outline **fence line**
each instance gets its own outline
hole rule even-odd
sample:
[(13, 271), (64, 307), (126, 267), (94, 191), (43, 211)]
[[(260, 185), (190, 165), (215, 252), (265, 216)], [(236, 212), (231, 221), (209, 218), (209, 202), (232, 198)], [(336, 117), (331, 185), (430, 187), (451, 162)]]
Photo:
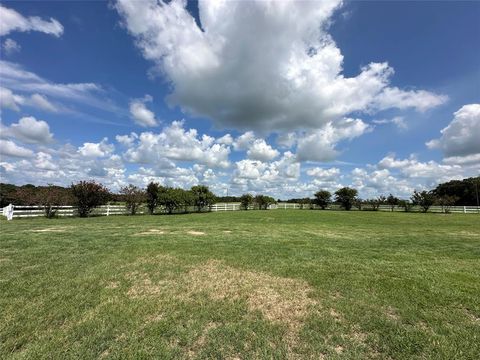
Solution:
[[(43, 206), (21, 205), (14, 205), (10, 204), (2, 209), (2, 215), (9, 220), (16, 218), (42, 217), (45, 216), (45, 209)], [(128, 209), (123, 205), (103, 205), (93, 209), (91, 214), (98, 216), (125, 215), (129, 213)], [(277, 203), (269, 206), (268, 210), (311, 209), (319, 209), (318, 205), (310, 204), (286, 203)], [(237, 211), (242, 210), (241, 203), (218, 203), (211, 206), (209, 210), (214, 212), (227, 211)], [(73, 206), (54, 206), (55, 216), (63, 217), (70, 216), (74, 216), (78, 215), (77, 208)], [(455, 213), (480, 213), (480, 208), (475, 206), (453, 206), (448, 208), (448, 212)], [(446, 208), (439, 206), (433, 206), (429, 208), (429, 212), (440, 213), (445, 212)], [(380, 205), (377, 211), (392, 211), (392, 206), (386, 205)], [(336, 204), (332, 204), (326, 209), (331, 210), (339, 210), (340, 206)], [(405, 212), (404, 208), (398, 206), (394, 206), (393, 211), (398, 212)], [(144, 207), (140, 207), (136, 214), (143, 214), (147, 212)], [(420, 207), (412, 207), (411, 211), (416, 212), (420, 211)], [(372, 210), (371, 207), (364, 206), (363, 210)], [(160, 208), (159, 212), (165, 212), (165, 209)], [(255, 209), (253, 206), (249, 206), (249, 210)], [(355, 208), (351, 210), (359, 210)]]

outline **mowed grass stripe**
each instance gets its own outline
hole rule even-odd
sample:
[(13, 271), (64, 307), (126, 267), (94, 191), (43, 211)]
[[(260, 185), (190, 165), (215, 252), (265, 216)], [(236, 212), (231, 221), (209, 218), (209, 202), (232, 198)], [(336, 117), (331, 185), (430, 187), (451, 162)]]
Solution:
[(292, 210), (278, 210), (159, 216), (130, 216), (1, 221), (0, 258), (0, 354), (2, 358), (186, 358), (396, 358), (475, 359), (480, 351), (480, 227), (477, 215), (458, 215)]

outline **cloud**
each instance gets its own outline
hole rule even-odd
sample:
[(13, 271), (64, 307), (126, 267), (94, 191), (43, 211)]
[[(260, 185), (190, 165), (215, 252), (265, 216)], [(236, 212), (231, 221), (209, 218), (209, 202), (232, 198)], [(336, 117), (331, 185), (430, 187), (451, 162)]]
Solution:
[(437, 149), (441, 150), (449, 162), (457, 161), (460, 163), (465, 162), (460, 158), (466, 157), (470, 160), (465, 161), (471, 161), (480, 155), (480, 104), (470, 104), (464, 106), (454, 113), (454, 117), (448, 126), (441, 130), (441, 137), (430, 141), (425, 144), (431, 149)]
[(6, 108), (15, 111), (20, 111), (20, 109), (19, 105), (20, 105), (24, 104), (25, 100), (21, 95), (15, 94), (9, 89), (2, 87), (0, 87), (0, 109), (2, 108)]
[(407, 123), (405, 121), (404, 117), (400, 116), (397, 116), (391, 119), (385, 119), (373, 120), (372, 123), (380, 125), (389, 124), (393, 124), (400, 130), (406, 130), (408, 127)]
[(6, 38), (2, 45), (3, 50), (6, 55), (11, 55), (21, 50), (21, 46), (15, 41), (9, 38)]
[(342, 72), (343, 55), (327, 31), (333, 14), (341, 5), (341, 1), (252, 1), (244, 2), (199, 0), (200, 24), (188, 13), (186, 1), (176, 0), (168, 2), (149, 0), (138, 6), (129, 0), (118, 0), (115, 6), (122, 18), (124, 26), (133, 37), (144, 57), (154, 63), (157, 70), (171, 82), (173, 91), (168, 98), (169, 104), (178, 105), (191, 114), (211, 118), (220, 128), (232, 128), (267, 132), (318, 129), (359, 112), (373, 112), (393, 108), (403, 109), (412, 108), (421, 112), (446, 102), (446, 97), (423, 90), (404, 90), (390, 86), (390, 79), (394, 71), (386, 62), (369, 64), (361, 68), (357, 76), (347, 77)]
[(280, 154), (278, 150), (274, 149), (269, 145), (262, 139), (256, 139), (248, 150), (247, 153), (248, 158), (255, 160), (265, 161), (269, 161), (274, 159)]
[(30, 149), (20, 146), (14, 143), (13, 141), (0, 139), (0, 154), (6, 156), (25, 158), (31, 157), (35, 154)]
[(44, 20), (37, 16), (25, 17), (16, 11), (12, 9), (7, 8), (0, 4), (0, 19), (2, 20), (0, 23), (0, 36), (4, 36), (15, 31), (23, 32), (36, 31), (51, 35), (58, 37), (63, 34), (63, 26), (55, 19), (51, 18), (48, 20)]
[[(64, 101), (74, 102), (94, 107), (104, 111), (108, 111), (120, 114), (123, 110), (118, 107), (105, 97), (105, 93), (101, 86), (94, 83), (70, 83), (64, 84), (51, 82), (41, 77), (36, 74), (24, 69), (21, 65), (6, 61), (0, 59), (0, 77), (2, 80), (2, 86), (10, 91), (21, 92), (22, 94), (17, 96), (25, 100), (26, 94), (32, 97), (28, 105), (35, 106), (43, 106), (44, 110), (51, 111), (57, 107), (47, 100), (46, 96)], [(50, 103), (50, 107), (47, 103)]]
[(135, 123), (143, 127), (150, 127), (157, 126), (159, 121), (155, 118), (155, 114), (150, 110), (146, 106), (146, 102), (150, 102), (154, 99), (149, 95), (147, 95), (142, 99), (135, 99), (130, 102), (130, 113), (133, 118)]
[(334, 159), (339, 153), (335, 148), (338, 143), (343, 140), (350, 140), (361, 135), (369, 130), (369, 126), (360, 119), (344, 119), (334, 124), (333, 122), (328, 123), (321, 129), (309, 132), (298, 138), (297, 153), (297, 157), (299, 161), (329, 161)]
[(108, 156), (112, 154), (114, 150), (114, 145), (108, 143), (108, 138), (103, 138), (100, 143), (92, 143), (86, 142), (82, 146), (78, 148), (78, 153), (85, 157), (90, 158), (99, 158)]
[(30, 102), (32, 106), (39, 108), (46, 111), (53, 112), (57, 112), (58, 110), (46, 97), (39, 94), (32, 94), (30, 98)]
[(34, 117), (30, 116), (31, 117), (22, 117), (18, 123), (14, 123), (7, 127), (2, 127), (2, 136), (11, 137), (22, 142), (32, 144), (47, 144), (53, 142), (53, 135), (50, 131), (48, 123), (42, 120), (38, 120)]
[(229, 166), (228, 156), (230, 152), (230, 148), (223, 144), (215, 143), (215, 138), (205, 135), (199, 137), (196, 129), (184, 130), (182, 121), (174, 121), (171, 125), (165, 128), (160, 133), (144, 132), (139, 135), (132, 134), (128, 137), (117, 137), (123, 144), (129, 146), (129, 148), (124, 155), (127, 161), (136, 163), (149, 164), (153, 164), (165, 159), (197, 162), (212, 167), (216, 167), (225, 168)]

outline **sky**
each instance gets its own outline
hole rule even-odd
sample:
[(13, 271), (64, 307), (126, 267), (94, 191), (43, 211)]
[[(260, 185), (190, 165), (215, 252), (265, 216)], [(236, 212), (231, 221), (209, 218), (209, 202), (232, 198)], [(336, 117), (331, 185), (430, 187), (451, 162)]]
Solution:
[(480, 175), (480, 2), (444, 1), (203, 1), (119, 0), (106, 2), (0, 1), (0, 181), (6, 183), (67, 186), (80, 180), (93, 179), (116, 191), (130, 183), (143, 187), (153, 180), (163, 185), (187, 188), (201, 183), (210, 187), (217, 195), (266, 194), (282, 199), (309, 197), (322, 188), (333, 192), (344, 186), (356, 187), (363, 199), (391, 193), (405, 199), (415, 190), (431, 189), (441, 182)]

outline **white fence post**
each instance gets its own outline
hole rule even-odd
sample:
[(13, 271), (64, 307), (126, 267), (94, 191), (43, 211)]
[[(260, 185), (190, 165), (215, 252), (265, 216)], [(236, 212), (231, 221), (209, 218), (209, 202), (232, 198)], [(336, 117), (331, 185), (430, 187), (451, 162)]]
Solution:
[(465, 205), (463, 208), (463, 212), (466, 213), (467, 212), (466, 207)]
[(110, 214), (110, 204), (107, 204), (107, 211), (106, 216), (109, 216)]
[(12, 220), (13, 219), (14, 209), (14, 205), (10, 204), (7, 207), (6, 212), (6, 216), (8, 221)]

